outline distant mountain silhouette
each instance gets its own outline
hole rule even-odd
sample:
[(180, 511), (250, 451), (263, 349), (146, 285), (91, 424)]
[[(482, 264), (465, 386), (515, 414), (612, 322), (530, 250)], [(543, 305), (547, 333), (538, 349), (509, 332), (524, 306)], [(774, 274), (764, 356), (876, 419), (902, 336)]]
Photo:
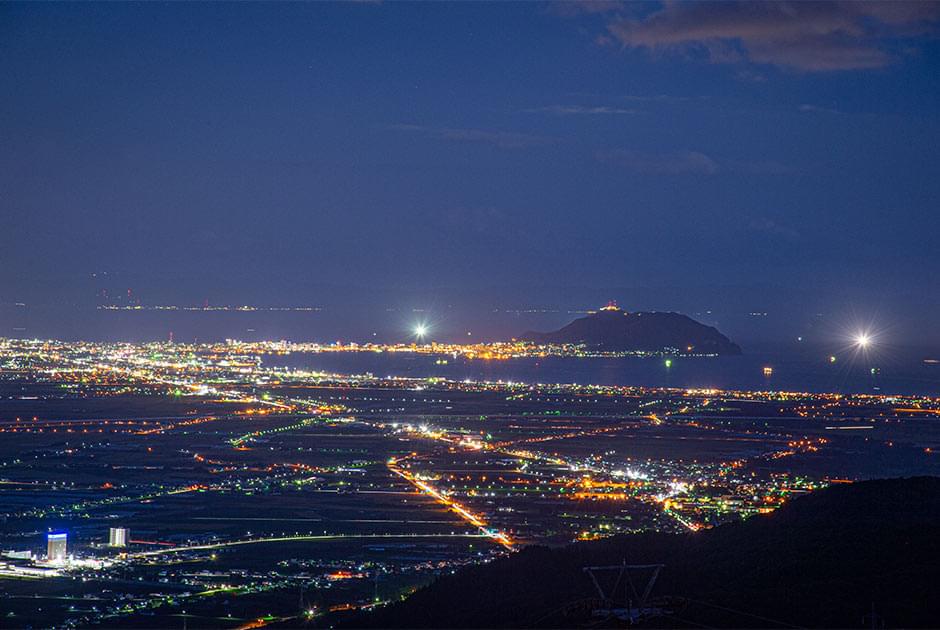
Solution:
[[(940, 572), (940, 478), (922, 477), (839, 485), (793, 500), (774, 513), (695, 533), (677, 535), (650, 533), (621, 536), (559, 548), (529, 547), (506, 558), (446, 575), (402, 601), (343, 621), (341, 627), (383, 627), (400, 628), (615, 627), (623, 622), (591, 616), (599, 598), (584, 566), (660, 563), (664, 565), (647, 604), (663, 607), (663, 615), (645, 617), (639, 625), (647, 627), (936, 627), (940, 618), (940, 598), (935, 595)], [(638, 570), (628, 575), (641, 593), (649, 573)], [(625, 601), (629, 581), (620, 582), (620, 600)], [(605, 588), (611, 588), (615, 576), (608, 574)]]
[(700, 323), (682, 314), (667, 312), (642, 312), (628, 313), (611, 305), (595, 313), (575, 320), (557, 331), (545, 333), (527, 332), (520, 339), (537, 343), (582, 344), (604, 351), (659, 351), (671, 348), (684, 352), (707, 354), (740, 354), (742, 349), (714, 328)]

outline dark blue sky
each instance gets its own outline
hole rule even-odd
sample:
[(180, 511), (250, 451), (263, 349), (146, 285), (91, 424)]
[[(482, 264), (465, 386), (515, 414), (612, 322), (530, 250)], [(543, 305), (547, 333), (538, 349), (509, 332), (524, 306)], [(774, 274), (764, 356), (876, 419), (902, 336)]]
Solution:
[(585, 4), (502, 3), (204, 4), (0, 4), (0, 301), (93, 298), (90, 274), (107, 271), (152, 302), (312, 303), (325, 298), (312, 287), (417, 288), (429, 286), (484, 291), (511, 303), (521, 287), (677, 287), (704, 294), (712, 287), (773, 286), (820, 295), (856, 291), (866, 295), (936, 295), (940, 286), (940, 74), (939, 5), (934, 3)]

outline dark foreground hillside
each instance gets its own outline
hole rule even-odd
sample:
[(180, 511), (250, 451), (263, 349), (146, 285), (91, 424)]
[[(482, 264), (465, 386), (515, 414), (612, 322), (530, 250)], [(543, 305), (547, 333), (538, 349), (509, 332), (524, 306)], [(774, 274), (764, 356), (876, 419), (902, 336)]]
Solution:
[[(663, 615), (642, 620), (646, 627), (872, 627), (872, 610), (876, 627), (940, 627), (940, 478), (920, 477), (840, 485), (795, 500), (771, 515), (688, 535), (645, 534), (619, 537), (555, 549), (533, 547), (488, 565), (465, 569), (439, 580), (400, 603), (346, 620), (345, 627), (433, 627), (456, 628), (617, 626), (623, 622), (592, 616), (591, 608), (598, 606), (597, 592), (582, 567), (596, 565), (664, 563), (648, 604), (666, 609)], [(648, 573), (639, 570), (629, 573), (637, 591), (642, 592)], [(606, 591), (612, 586), (616, 571), (600, 577)], [(622, 606), (630, 582), (623, 580), (617, 590)]]

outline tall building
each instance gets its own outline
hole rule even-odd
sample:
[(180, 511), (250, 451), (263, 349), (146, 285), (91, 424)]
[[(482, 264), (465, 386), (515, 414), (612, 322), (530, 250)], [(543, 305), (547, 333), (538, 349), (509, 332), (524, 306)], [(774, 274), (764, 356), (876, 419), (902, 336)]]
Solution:
[(118, 527), (111, 527), (109, 533), (109, 547), (126, 547), (129, 535), (128, 528)]
[(49, 533), (47, 536), (47, 560), (52, 563), (65, 564), (67, 557), (67, 533)]

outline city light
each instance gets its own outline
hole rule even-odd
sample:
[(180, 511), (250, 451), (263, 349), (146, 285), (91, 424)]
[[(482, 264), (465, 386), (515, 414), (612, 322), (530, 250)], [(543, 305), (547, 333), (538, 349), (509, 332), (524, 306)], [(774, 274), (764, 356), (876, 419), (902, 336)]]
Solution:
[[(219, 534), (131, 538), (126, 522), (102, 519), (92, 532), (72, 540), (65, 530), (20, 541), (0, 560), (0, 577), (125, 579), (127, 575), (145, 578), (156, 564), (167, 564), (165, 583), (199, 588), (192, 597), (206, 598), (289, 589), (300, 574), (323, 586), (340, 579), (349, 584), (349, 595), (335, 605), (345, 610), (375, 605), (377, 576), (418, 571), (432, 572), (486, 562), (533, 543), (595, 539), (642, 530), (666, 532), (699, 531), (772, 511), (796, 497), (852, 478), (827, 474), (796, 474), (785, 467), (787, 458), (834, 457), (853, 434), (902, 417), (940, 416), (940, 398), (910, 395), (804, 393), (766, 388), (757, 391), (563, 383), (340, 374), (270, 362), (267, 357), (330, 352), (426, 355), (436, 358), (518, 359), (656, 356), (668, 369), (683, 353), (604, 353), (576, 344), (543, 345), (530, 342), (430, 343), (335, 343), (265, 341), (109, 343), (0, 339), (0, 364), (20, 374), (21, 401), (42, 400), (30, 391), (95, 410), (103, 399), (120, 403), (111, 416), (45, 417), (42, 405), (28, 416), (0, 419), (0, 433), (56, 445), (42, 461), (22, 460), (16, 442), (0, 455), (0, 468), (16, 466), (55, 492), (73, 493), (81, 488), (69, 478), (83, 466), (82, 454), (116, 458), (83, 490), (83, 498), (26, 506), (12, 501), (0, 511), (1, 520), (71, 527), (112, 511), (114, 505), (161, 505), (178, 500), (238, 502), (238, 510), (264, 509), (281, 493), (327, 493), (363, 512), (363, 528), (349, 531), (245, 531), (242, 521), (265, 517), (235, 516), (218, 522)], [(314, 561), (293, 559), (290, 545), (304, 542), (414, 544), (433, 537), (434, 545), (467, 544), (471, 552), (440, 559), (398, 563), (345, 557), (311, 573)], [(693, 441), (675, 456), (633, 458), (614, 448), (640, 431), (666, 443), (678, 428)], [(105, 595), (93, 619), (133, 618), (169, 597), (158, 589), (131, 606), (117, 589)], [(779, 415), (815, 421), (824, 435), (778, 430), (766, 421)], [(485, 426), (460, 414), (496, 400), (510, 413), (486, 416)], [(242, 557), (253, 563), (269, 562), (269, 571), (241, 586), (244, 568), (227, 564)], [(186, 457), (186, 477), (172, 483), (163, 479), (166, 458)], [(419, 527), (383, 526), (390, 504)], [(868, 345), (882, 345), (875, 327), (848, 328), (847, 344), (862, 330)], [(211, 571), (193, 572), (183, 564), (220, 559), (223, 549), (231, 553)], [(66, 480), (48, 477), (49, 457), (58, 457)], [(299, 608), (317, 617), (341, 610), (308, 605)], [(735, 443), (760, 446), (750, 455), (726, 449)], [(199, 412), (183, 418), (172, 412), (180, 403)], [(19, 492), (20, 481), (0, 484), (2, 492)], [(758, 412), (757, 418), (740, 418), (742, 404)], [(140, 485), (118, 470), (152, 478)], [(165, 527), (174, 535), (177, 513), (170, 513)], [(355, 450), (348, 447), (350, 431), (359, 436)], [(136, 413), (134, 403), (146, 396), (146, 406)], [(169, 405), (166, 415), (152, 413), (161, 404)], [(548, 507), (533, 517), (532, 505)], [(273, 554), (283, 542), (286, 556)], [(432, 326), (416, 324), (426, 336)], [(892, 448), (892, 440), (874, 448)]]
[[(34, 1), (0, 14), (4, 79), (0, 245), (0, 628), (277, 630), (352, 627), (689, 627), (940, 627), (940, 598), (928, 597), (940, 559), (940, 361), (938, 314), (940, 159), (936, 96), (940, 90), (940, 0), (704, 2), (686, 0), (404, 3), (228, 3), (220, 20), (193, 3), (72, 3), (67, 15)], [(744, 133), (727, 133), (724, 121), (743, 122)]]

